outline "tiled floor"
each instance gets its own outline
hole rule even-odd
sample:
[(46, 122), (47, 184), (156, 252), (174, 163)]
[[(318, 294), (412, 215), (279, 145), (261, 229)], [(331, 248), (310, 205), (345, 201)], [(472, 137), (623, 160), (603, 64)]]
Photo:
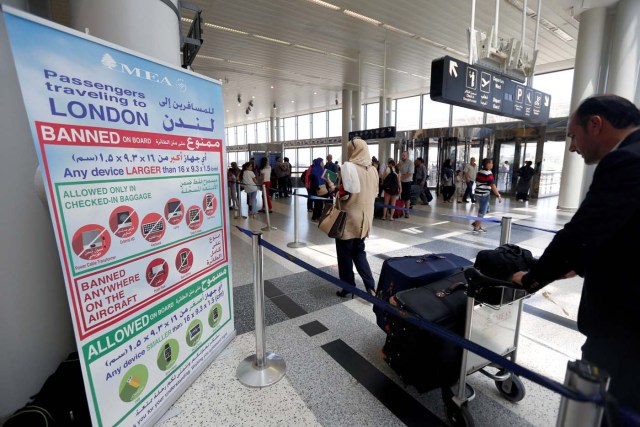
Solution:
[[(413, 387), (407, 387), (380, 356), (386, 335), (376, 324), (371, 304), (361, 298), (343, 299), (335, 296), (336, 286), (264, 248), (264, 272), (266, 303), (266, 348), (284, 358), (287, 368), (285, 377), (274, 385), (260, 389), (245, 387), (235, 378), (239, 362), (255, 352), (251, 240), (235, 226), (257, 231), (266, 226), (264, 213), (255, 220), (231, 217), (231, 232), (236, 338), (204, 372), (172, 407), (161, 422), (160, 426), (356, 426), (449, 425), (439, 389), (419, 395)], [(492, 200), (490, 216), (497, 222), (486, 222), (487, 233), (473, 234), (466, 215), (474, 215), (477, 205), (434, 202), (429, 206), (415, 205), (410, 218), (392, 222), (375, 220), (373, 232), (366, 244), (369, 261), (376, 280), (386, 257), (423, 254), (429, 252), (452, 252), (473, 260), (479, 250), (497, 247), (500, 236), (500, 217), (507, 216), (514, 218), (510, 241), (540, 254), (553, 235), (572, 215), (555, 209), (557, 198), (524, 203), (506, 199), (502, 205)], [(584, 337), (574, 329), (582, 282), (577, 278), (554, 283), (526, 300), (517, 358), (519, 364), (560, 383), (564, 381), (566, 363), (579, 357)], [(520, 403), (511, 403), (502, 398), (491, 379), (477, 373), (467, 377), (477, 396), (468, 405), (476, 426), (555, 426), (560, 396), (523, 378), (527, 395)], [(264, 240), (337, 278), (334, 242), (309, 221), (305, 199), (300, 196), (297, 210), (299, 241), (307, 244), (305, 248), (291, 249), (286, 244), (294, 241), (294, 198), (275, 200), (270, 224), (277, 229), (262, 232)]]

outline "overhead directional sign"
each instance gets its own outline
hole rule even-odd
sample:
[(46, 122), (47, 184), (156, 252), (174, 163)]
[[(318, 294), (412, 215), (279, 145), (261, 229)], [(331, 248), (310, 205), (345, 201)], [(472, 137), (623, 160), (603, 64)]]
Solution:
[(432, 100), (503, 116), (515, 118), (533, 122), (546, 122), (549, 117), (551, 99), (550, 95), (526, 86), (512, 80), (506, 76), (489, 69), (463, 62), (448, 56), (432, 61), (431, 76), (431, 90), (430, 96)]
[(393, 138), (396, 136), (396, 130), (395, 126), (389, 126), (387, 127), (379, 128), (375, 129), (363, 130), (349, 132), (348, 136), (349, 140), (353, 139), (355, 137), (359, 137), (366, 140), (370, 139), (374, 139)]

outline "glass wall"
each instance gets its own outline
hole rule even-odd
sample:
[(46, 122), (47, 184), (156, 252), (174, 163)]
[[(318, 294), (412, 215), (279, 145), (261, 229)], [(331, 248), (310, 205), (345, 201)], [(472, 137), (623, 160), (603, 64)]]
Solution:
[(288, 117), (283, 120), (284, 124), (284, 130), (283, 141), (290, 141), (296, 139), (296, 116), (291, 116), (293, 117)]
[(270, 138), (270, 134), (269, 129), (270, 121), (265, 121), (267, 122), (260, 122), (256, 124), (257, 132), (257, 143), (265, 143), (269, 142)]
[(450, 106), (444, 103), (431, 100), (429, 94), (423, 96), (423, 110), (422, 129), (449, 127), (449, 114)]
[(366, 105), (366, 118), (365, 129), (374, 129), (379, 128), (379, 119), (380, 103), (372, 103)]
[(342, 109), (337, 109), (335, 110), (330, 110), (328, 114), (329, 124), (328, 129), (329, 127), (329, 132), (328, 137), (336, 137), (342, 136)]
[(248, 124), (246, 127), (247, 136), (246, 141), (247, 144), (255, 144), (256, 142), (256, 123), (251, 123), (253, 124)]
[(246, 126), (236, 126), (236, 131), (237, 145), (245, 145), (246, 143)]
[(237, 145), (236, 134), (236, 127), (230, 127), (229, 129), (228, 127), (227, 145), (230, 146), (235, 146)]
[(311, 122), (310, 124), (311, 117), (309, 114), (305, 115), (298, 116), (297, 121), (297, 135), (296, 139), (300, 140), (309, 139), (311, 138)]
[(312, 114), (312, 138), (327, 138), (327, 113), (325, 110), (324, 112), (316, 113)]
[(479, 124), (483, 124), (483, 119), (484, 113), (482, 112), (466, 108), (454, 106), (453, 108), (452, 123), (453, 126), (463, 126)]
[(396, 100), (396, 131), (420, 129), (420, 96), (413, 96), (415, 97), (402, 98)]

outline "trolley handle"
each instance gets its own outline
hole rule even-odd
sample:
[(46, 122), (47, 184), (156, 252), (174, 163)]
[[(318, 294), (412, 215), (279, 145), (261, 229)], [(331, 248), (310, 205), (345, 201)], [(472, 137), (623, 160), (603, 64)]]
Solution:
[(522, 286), (510, 281), (501, 280), (484, 275), (479, 271), (473, 267), (469, 267), (463, 271), (468, 284), (467, 295), (475, 298), (483, 289), (492, 288), (508, 288), (522, 291), (526, 296), (528, 293)]

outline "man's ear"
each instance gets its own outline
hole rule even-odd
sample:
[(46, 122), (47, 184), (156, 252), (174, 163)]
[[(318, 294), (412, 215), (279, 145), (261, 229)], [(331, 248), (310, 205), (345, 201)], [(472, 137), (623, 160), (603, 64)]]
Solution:
[(587, 128), (591, 131), (595, 132), (597, 134), (601, 132), (603, 127), (603, 119), (601, 116), (597, 115), (592, 115), (589, 119), (588, 123), (587, 124)]

